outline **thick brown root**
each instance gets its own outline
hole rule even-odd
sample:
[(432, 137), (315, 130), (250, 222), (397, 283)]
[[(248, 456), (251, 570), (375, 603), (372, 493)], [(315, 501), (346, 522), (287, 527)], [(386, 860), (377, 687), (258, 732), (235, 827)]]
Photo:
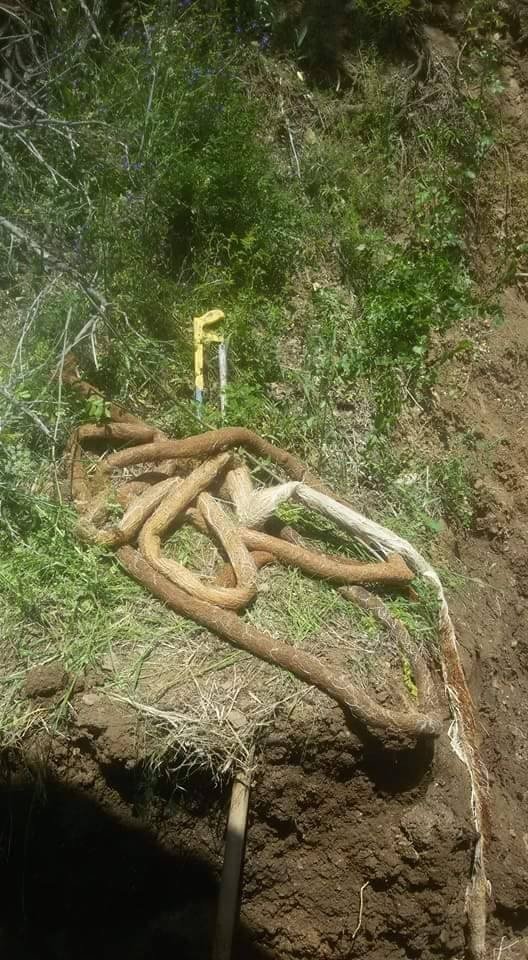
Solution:
[(128, 546), (119, 549), (117, 555), (124, 569), (155, 596), (176, 612), (197, 622), (231, 644), (293, 674), (299, 679), (317, 688), (348, 710), (353, 717), (374, 735), (399, 739), (437, 736), (441, 728), (437, 718), (418, 712), (411, 706), (407, 712), (390, 711), (377, 704), (362, 690), (353, 686), (348, 678), (332, 670), (309, 653), (277, 640), (243, 621), (236, 614), (200, 600), (182, 590), (152, 567), (138, 551)]

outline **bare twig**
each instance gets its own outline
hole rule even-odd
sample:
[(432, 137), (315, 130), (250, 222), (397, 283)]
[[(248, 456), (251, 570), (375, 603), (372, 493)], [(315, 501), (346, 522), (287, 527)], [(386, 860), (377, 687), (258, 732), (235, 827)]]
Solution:
[(141, 158), (143, 152), (149, 120), (149, 117), (151, 112), (154, 93), (157, 76), (156, 68), (153, 68), (152, 78), (146, 110), (144, 125), (139, 150), (139, 157)]
[[(94, 287), (86, 283), (76, 269), (68, 263), (50, 252), (40, 243), (34, 239), (23, 229), (4, 217), (0, 215), (0, 225), (10, 232), (13, 236), (22, 241), (45, 262), (55, 266), (73, 277), (82, 291), (91, 301), (101, 315), (105, 316), (109, 305), (105, 297)], [(92, 326), (93, 320), (83, 328), (85, 332)], [(80, 333), (74, 343), (78, 343), (81, 337)]]
[(7, 90), (19, 99), (27, 106), (42, 116), (48, 118), (48, 113), (40, 107), (32, 100), (27, 97), (16, 88), (0, 77), (0, 86)]
[(21, 133), (17, 132), (15, 136), (29, 151), (48, 171), (53, 180), (54, 183), (57, 184), (57, 179), (61, 180), (69, 186), (73, 190), (79, 190), (69, 179), (63, 176), (60, 172), (56, 170), (49, 164), (35, 145), (32, 140), (26, 139)]
[(463, 78), (463, 74), (460, 66), (463, 54), (468, 43), (467, 39), (462, 45), (459, 52), (457, 59), (456, 68), (458, 74)]
[(6, 168), (11, 172), (16, 171), (16, 166), (14, 162), (9, 154), (0, 143), (0, 157), (5, 164)]
[(511, 202), (512, 186), (512, 178), (510, 156), (508, 145), (505, 143), (503, 147), (505, 165), (506, 169), (505, 208), (505, 214), (503, 224), (504, 237), (505, 236), (507, 240), (509, 236), (509, 223), (512, 206)]
[[(78, 286), (95, 308), (100, 317), (106, 318), (109, 304), (103, 294), (93, 286), (86, 283), (82, 276), (70, 264), (53, 254), (35, 240), (24, 230), (4, 217), (0, 216), (0, 227), (4, 227), (13, 236), (22, 241), (47, 264), (52, 265), (72, 276)], [(87, 336), (92, 337), (92, 347), (94, 343), (93, 339), (95, 328), (99, 318), (98, 316), (90, 318), (73, 340), (65, 349), (65, 353), (73, 350), (78, 343)]]
[(20, 400), (12, 395), (4, 386), (0, 384), (0, 391), (7, 400), (13, 405), (21, 409), (41, 430), (45, 435), (51, 439), (52, 436), (50, 431), (46, 425), (36, 413), (28, 406)]
[(47, 127), (53, 129), (63, 127), (67, 128), (81, 126), (102, 126), (107, 127), (110, 125), (105, 121), (95, 119), (91, 120), (81, 120), (77, 121), (71, 120), (64, 120), (57, 118), (47, 116), (42, 118), (33, 118), (29, 120), (23, 120), (12, 123), (1, 122), (0, 127), (7, 130), (14, 130), (31, 129)]
[(14, 373), (14, 369), (18, 361), (19, 368), (22, 369), (22, 349), (25, 338), (30, 330), (37, 315), (41, 300), (43, 299), (56, 283), (58, 278), (56, 276), (39, 292), (31, 304), (28, 311), (22, 330), (22, 332), (16, 347), (11, 365), (11, 372)]
[(57, 410), (54, 429), (51, 456), (54, 468), (55, 482), (59, 502), (62, 503), (62, 497), (57, 474), (56, 451), (56, 447), (62, 407), (62, 391), (64, 363), (66, 354), (67, 338), (72, 312), (71, 305), (67, 314), (63, 337), (63, 344), (60, 362), (58, 382)]
[(102, 45), (104, 46), (103, 39), (99, 31), (96, 23), (85, 1), (86, 0), (79, 0), (79, 3), (89, 23), (91, 29), (93, 33)]
[(21, 228), (4, 217), (0, 215), (0, 225), (9, 231), (12, 235), (21, 240), (34, 252), (38, 254), (41, 259), (49, 261), (64, 269), (70, 270), (69, 265), (61, 261), (47, 250), (39, 243), (29, 236), (29, 234)]
[(286, 120), (286, 126), (288, 134), (292, 152), (295, 164), (296, 173), (298, 178), (302, 177), (301, 176), (300, 165), (298, 155), (295, 146), (291, 129), (289, 124)]
[[(143, 128), (139, 151), (139, 157), (141, 160), (143, 153), (150, 116), (157, 77), (157, 72), (155, 64), (153, 62), (152, 73), (152, 78), (147, 103)], [(143, 27), (150, 56), (153, 58), (152, 46), (149, 32), (143, 20)]]
[(17, 20), (27, 28), (27, 24), (25, 20), (21, 17), (14, 6), (10, 4), (8, 8), (4, 4), (0, 4), (0, 10), (6, 13), (12, 18)]
[(76, 346), (86, 337), (91, 336), (99, 317), (92, 317), (83, 327), (72, 342), (67, 347), (65, 352), (67, 353), (73, 351)]

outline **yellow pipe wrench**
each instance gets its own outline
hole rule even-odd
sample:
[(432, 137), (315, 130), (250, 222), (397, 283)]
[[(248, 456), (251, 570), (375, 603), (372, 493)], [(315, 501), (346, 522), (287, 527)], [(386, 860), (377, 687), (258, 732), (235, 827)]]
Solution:
[(195, 398), (199, 413), (203, 403), (205, 386), (204, 379), (204, 344), (215, 342), (219, 344), (219, 370), (220, 392), (220, 406), (222, 414), (225, 409), (225, 393), (227, 378), (227, 359), (224, 335), (215, 330), (209, 329), (225, 318), (223, 311), (214, 309), (199, 317), (193, 317), (194, 359), (195, 389)]

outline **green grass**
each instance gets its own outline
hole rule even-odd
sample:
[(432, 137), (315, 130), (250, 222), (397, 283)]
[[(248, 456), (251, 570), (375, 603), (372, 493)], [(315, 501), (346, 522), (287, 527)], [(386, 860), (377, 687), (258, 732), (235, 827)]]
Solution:
[(476, 464), (476, 457), (467, 450), (464, 456), (451, 453), (432, 455), (424, 442), (424, 452), (417, 452), (412, 449), (404, 450), (393, 445), (386, 438), (382, 437), (370, 443), (366, 451), (363, 464), (363, 483), (379, 492), (378, 509), (383, 522), (427, 552), (429, 546), (445, 529), (448, 523), (455, 531), (462, 532), (471, 528), (474, 510), (474, 493), (472, 479), (472, 472)]

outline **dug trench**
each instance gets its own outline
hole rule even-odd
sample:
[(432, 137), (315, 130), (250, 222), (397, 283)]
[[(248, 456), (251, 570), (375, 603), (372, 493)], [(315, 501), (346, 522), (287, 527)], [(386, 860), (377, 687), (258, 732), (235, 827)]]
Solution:
[[(462, 954), (464, 942), (463, 900), (475, 840), (467, 803), (467, 782), (446, 741), (439, 744), (435, 759), (427, 748), (393, 753), (363, 742), (348, 728), (340, 711), (330, 707), (314, 726), (279, 725), (268, 738), (254, 782), (245, 869), (242, 918), (235, 955), (241, 958), (457, 956)], [(138, 761), (134, 719), (108, 706), (103, 714), (88, 722), (67, 742), (39, 739), (26, 754), (24, 767), (17, 757), (4, 756), (0, 797), (3, 955), (14, 958), (85, 958), (210, 957), (228, 796), (197, 777), (184, 784), (147, 776)]]

